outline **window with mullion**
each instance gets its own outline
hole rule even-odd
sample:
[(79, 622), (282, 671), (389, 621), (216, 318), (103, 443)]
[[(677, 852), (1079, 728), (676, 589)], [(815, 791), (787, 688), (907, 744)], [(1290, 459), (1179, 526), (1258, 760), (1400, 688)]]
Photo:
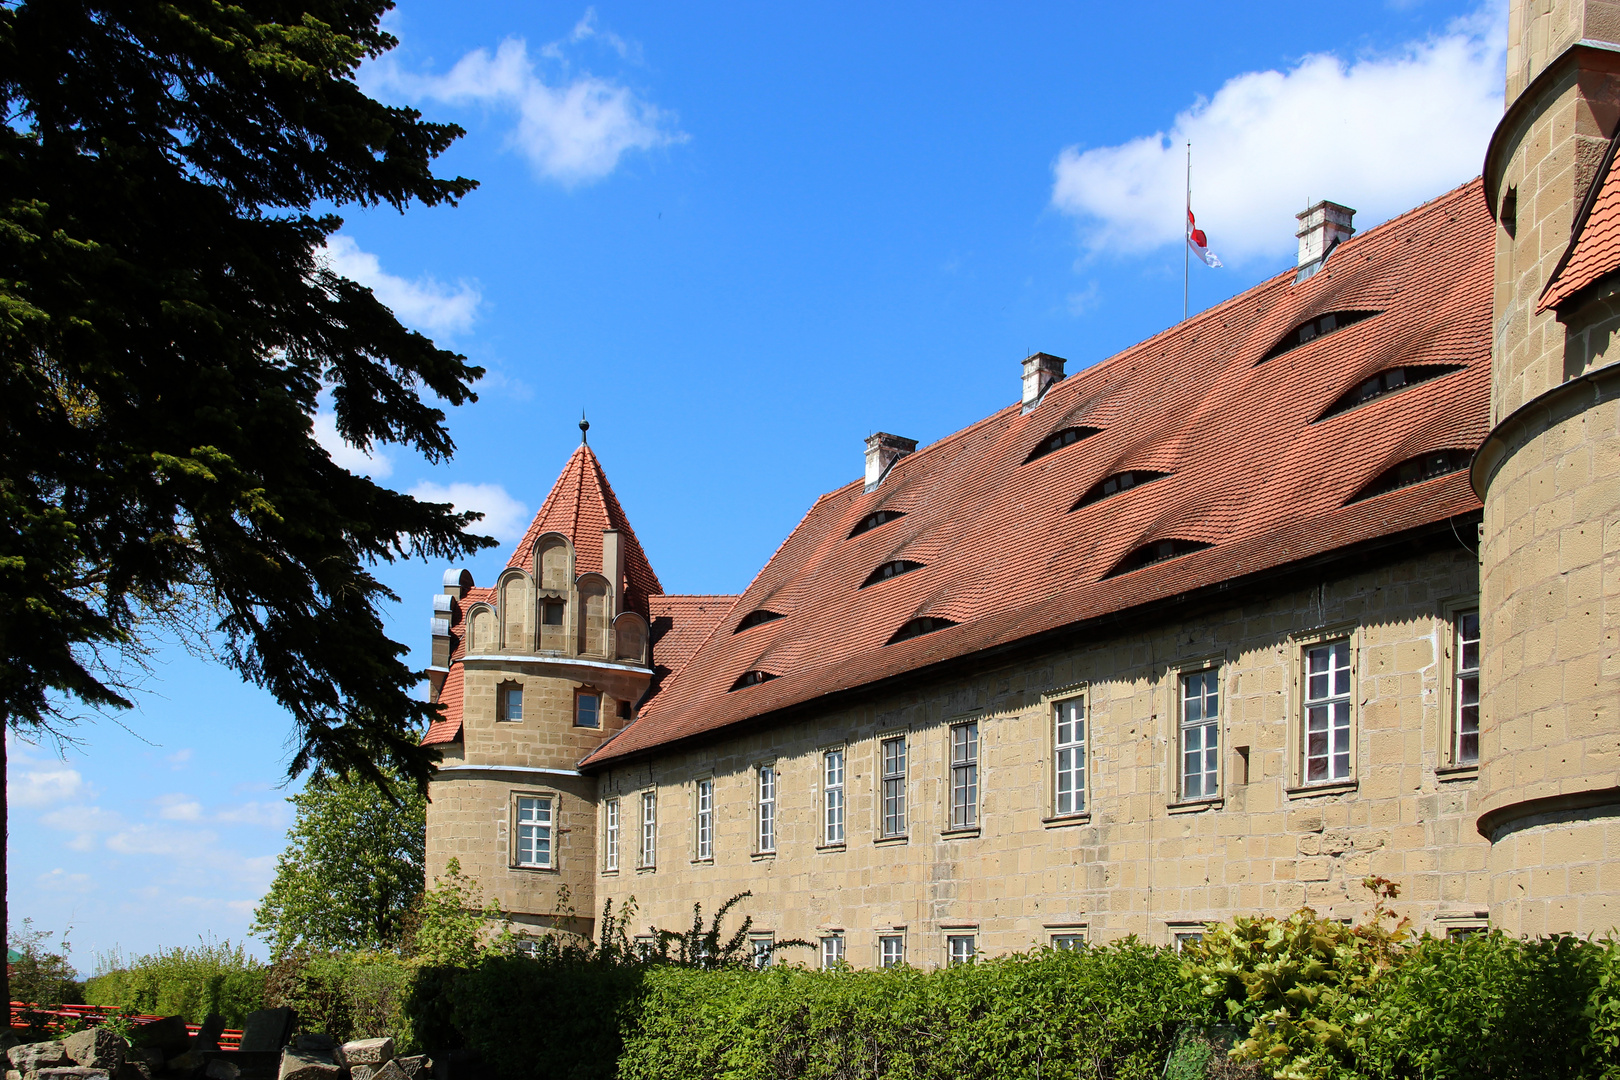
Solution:
[(641, 804), (641, 838), (639, 867), (649, 869), (655, 868), (656, 852), (656, 793), (652, 791), (642, 793)]
[(764, 765), (758, 769), (758, 851), (764, 853), (775, 852), (776, 788), (776, 777), (774, 766)]
[(845, 843), (844, 766), (844, 750), (837, 749), (824, 752), (824, 843), (828, 845)]
[(1219, 706), (1218, 669), (1211, 669), (1181, 676), (1180, 740), (1181, 760), (1181, 798), (1185, 800), (1214, 799), (1219, 793)]
[(696, 835), (696, 857), (700, 860), (711, 860), (713, 856), (713, 781), (708, 779), (698, 781), (696, 794), (697, 808)]
[(1477, 610), (1458, 613), (1455, 619), (1453, 757), (1453, 764), (1476, 764), (1479, 759), (1479, 679), (1481, 639), (1479, 614)]
[(1342, 639), (1306, 649), (1306, 679), (1303, 760), (1303, 779), (1307, 784), (1349, 779), (1351, 774), (1351, 747), (1350, 640)]
[(621, 804), (617, 797), (607, 801), (605, 807), (605, 835), (604, 870), (616, 872), (619, 868), (620, 817)]
[(976, 721), (951, 726), (951, 828), (970, 828), (977, 825), (979, 730)]
[(519, 866), (549, 868), (552, 864), (552, 800), (548, 797), (518, 797), (517, 802), (517, 862)]
[(1058, 816), (1083, 813), (1086, 808), (1086, 719), (1084, 698), (1078, 697), (1056, 703), (1054, 739), (1054, 772), (1055, 784), (1054, 813)]
[(881, 744), (882, 822), (882, 832), (885, 837), (903, 836), (907, 829), (906, 797), (907, 761), (906, 739), (902, 736), (883, 740)]

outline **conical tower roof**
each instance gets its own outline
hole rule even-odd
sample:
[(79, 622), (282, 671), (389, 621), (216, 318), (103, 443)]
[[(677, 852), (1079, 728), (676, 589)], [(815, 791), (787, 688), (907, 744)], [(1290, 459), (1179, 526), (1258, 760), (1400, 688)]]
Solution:
[(599, 571), (602, 566), (602, 532), (608, 529), (618, 529), (622, 539), (626, 585), (625, 608), (648, 615), (647, 597), (662, 594), (663, 589), (597, 459), (587, 444), (581, 444), (573, 453), (508, 562), (508, 567), (519, 567), (535, 575), (534, 552), (537, 539), (547, 531), (566, 535), (574, 545), (576, 572)]

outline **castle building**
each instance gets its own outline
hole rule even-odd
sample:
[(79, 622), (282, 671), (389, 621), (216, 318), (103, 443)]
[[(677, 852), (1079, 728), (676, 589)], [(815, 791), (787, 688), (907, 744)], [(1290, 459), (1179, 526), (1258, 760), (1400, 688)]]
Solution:
[(1215, 920), (1309, 905), (1332, 918), (1364, 915), (1370, 874), (1401, 882), (1400, 910), (1433, 933), (1602, 931), (1620, 923), (1620, 718), (1615, 715), (1620, 582), (1620, 365), (1605, 358), (1620, 315), (1620, 45), (1620, 4), (1512, 4), (1507, 111), (1479, 179), (1359, 235), (1350, 208), (1322, 202), (1299, 215), (1297, 266), (1120, 354), (1067, 374), (1067, 361), (1040, 352), (1022, 361), (1019, 401), (929, 446), (880, 432), (864, 446), (864, 476), (819, 498), (741, 596), (666, 595), (592, 451), (582, 441), (499, 578), (485, 587), (452, 570), (435, 602), (432, 690), (444, 710), (425, 738), (443, 751), (427, 817), (430, 874), (454, 856), (525, 932), (590, 931), (603, 902), (635, 899), (639, 925), (678, 928), (747, 889), (762, 958), (783, 937), (817, 940), (822, 962), (940, 964), (1036, 946), (1136, 936), (1173, 944)]

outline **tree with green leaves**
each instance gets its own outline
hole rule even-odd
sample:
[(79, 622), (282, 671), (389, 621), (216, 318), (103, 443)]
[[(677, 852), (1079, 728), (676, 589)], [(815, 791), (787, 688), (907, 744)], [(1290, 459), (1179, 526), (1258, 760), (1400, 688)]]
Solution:
[(494, 542), (464, 532), (477, 516), (413, 499), (337, 467), (312, 433), (319, 395), (329, 392), (338, 433), (357, 448), (400, 443), (436, 463), (454, 451), (440, 403), (468, 403), (481, 369), (404, 327), (368, 289), (335, 273), (320, 255), (343, 207), (456, 204), (475, 182), (434, 176), (432, 163), (462, 131), (368, 98), (354, 81), (358, 66), (397, 44), (379, 25), (389, 0), (0, 0), (0, 609), (0, 722), (27, 737), (61, 735), (78, 710), (124, 709), (154, 620), (206, 646), (290, 711), (298, 733), (289, 775), (312, 769), (381, 780), (385, 766), (422, 783), (435, 760), (418, 736), (436, 708), (413, 694), (419, 678), (384, 631), (379, 604), (394, 597), (372, 573), (377, 563), (418, 556), (451, 561)]
[(396, 800), (368, 781), (329, 777), (311, 781), (301, 793), (289, 799), (297, 813), (271, 887), (255, 911), (251, 932), (267, 941), (277, 958), (300, 946), (319, 950), (392, 948), (399, 944), (424, 883), (425, 799), (410, 785), (399, 785)]

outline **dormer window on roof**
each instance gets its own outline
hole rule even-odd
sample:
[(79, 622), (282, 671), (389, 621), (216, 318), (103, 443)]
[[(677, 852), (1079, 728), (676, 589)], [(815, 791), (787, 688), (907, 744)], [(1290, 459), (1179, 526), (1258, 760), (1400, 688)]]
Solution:
[(887, 644), (893, 644), (956, 625), (953, 621), (937, 617), (919, 617), (906, 622), (892, 635)]
[(1025, 463), (1030, 462), (1083, 439), (1099, 433), (1101, 429), (1082, 425), (1064, 428), (1054, 432), (1034, 447), (1026, 458)]
[(1314, 318), (1293, 328), (1278, 341), (1257, 363), (1263, 363), (1325, 335), (1376, 315), (1379, 311), (1361, 310), (1330, 312)]
[(849, 534), (849, 539), (901, 517), (905, 516), (904, 512), (890, 509), (880, 509), (864, 517)]
[(1464, 365), (1456, 364), (1426, 364), (1388, 368), (1359, 383), (1356, 387), (1342, 395), (1317, 418), (1317, 422), (1350, 410), (1366, 402), (1426, 381), (1463, 369)]
[(1211, 543), (1177, 538), (1166, 538), (1144, 545), (1134, 550), (1118, 563), (1105, 577), (1118, 576), (1138, 569), (1212, 547)]
[(760, 670), (751, 670), (742, 674), (731, 687), (729, 691), (734, 691), (758, 684), (776, 678), (776, 674)]
[(1430, 452), (1404, 461), (1384, 471), (1356, 493), (1346, 504), (1357, 502), (1468, 468), (1473, 456), (1470, 450), (1448, 448)]
[(1164, 472), (1148, 470), (1129, 470), (1112, 475), (1090, 489), (1071, 507), (1071, 512), (1100, 501), (1132, 488), (1171, 475)]
[(779, 613), (762, 608), (751, 612), (741, 620), (733, 632), (738, 633), (751, 628), (784, 617)]
[(860, 586), (864, 588), (904, 573), (921, 568), (924, 564), (904, 559), (889, 561), (876, 568)]

